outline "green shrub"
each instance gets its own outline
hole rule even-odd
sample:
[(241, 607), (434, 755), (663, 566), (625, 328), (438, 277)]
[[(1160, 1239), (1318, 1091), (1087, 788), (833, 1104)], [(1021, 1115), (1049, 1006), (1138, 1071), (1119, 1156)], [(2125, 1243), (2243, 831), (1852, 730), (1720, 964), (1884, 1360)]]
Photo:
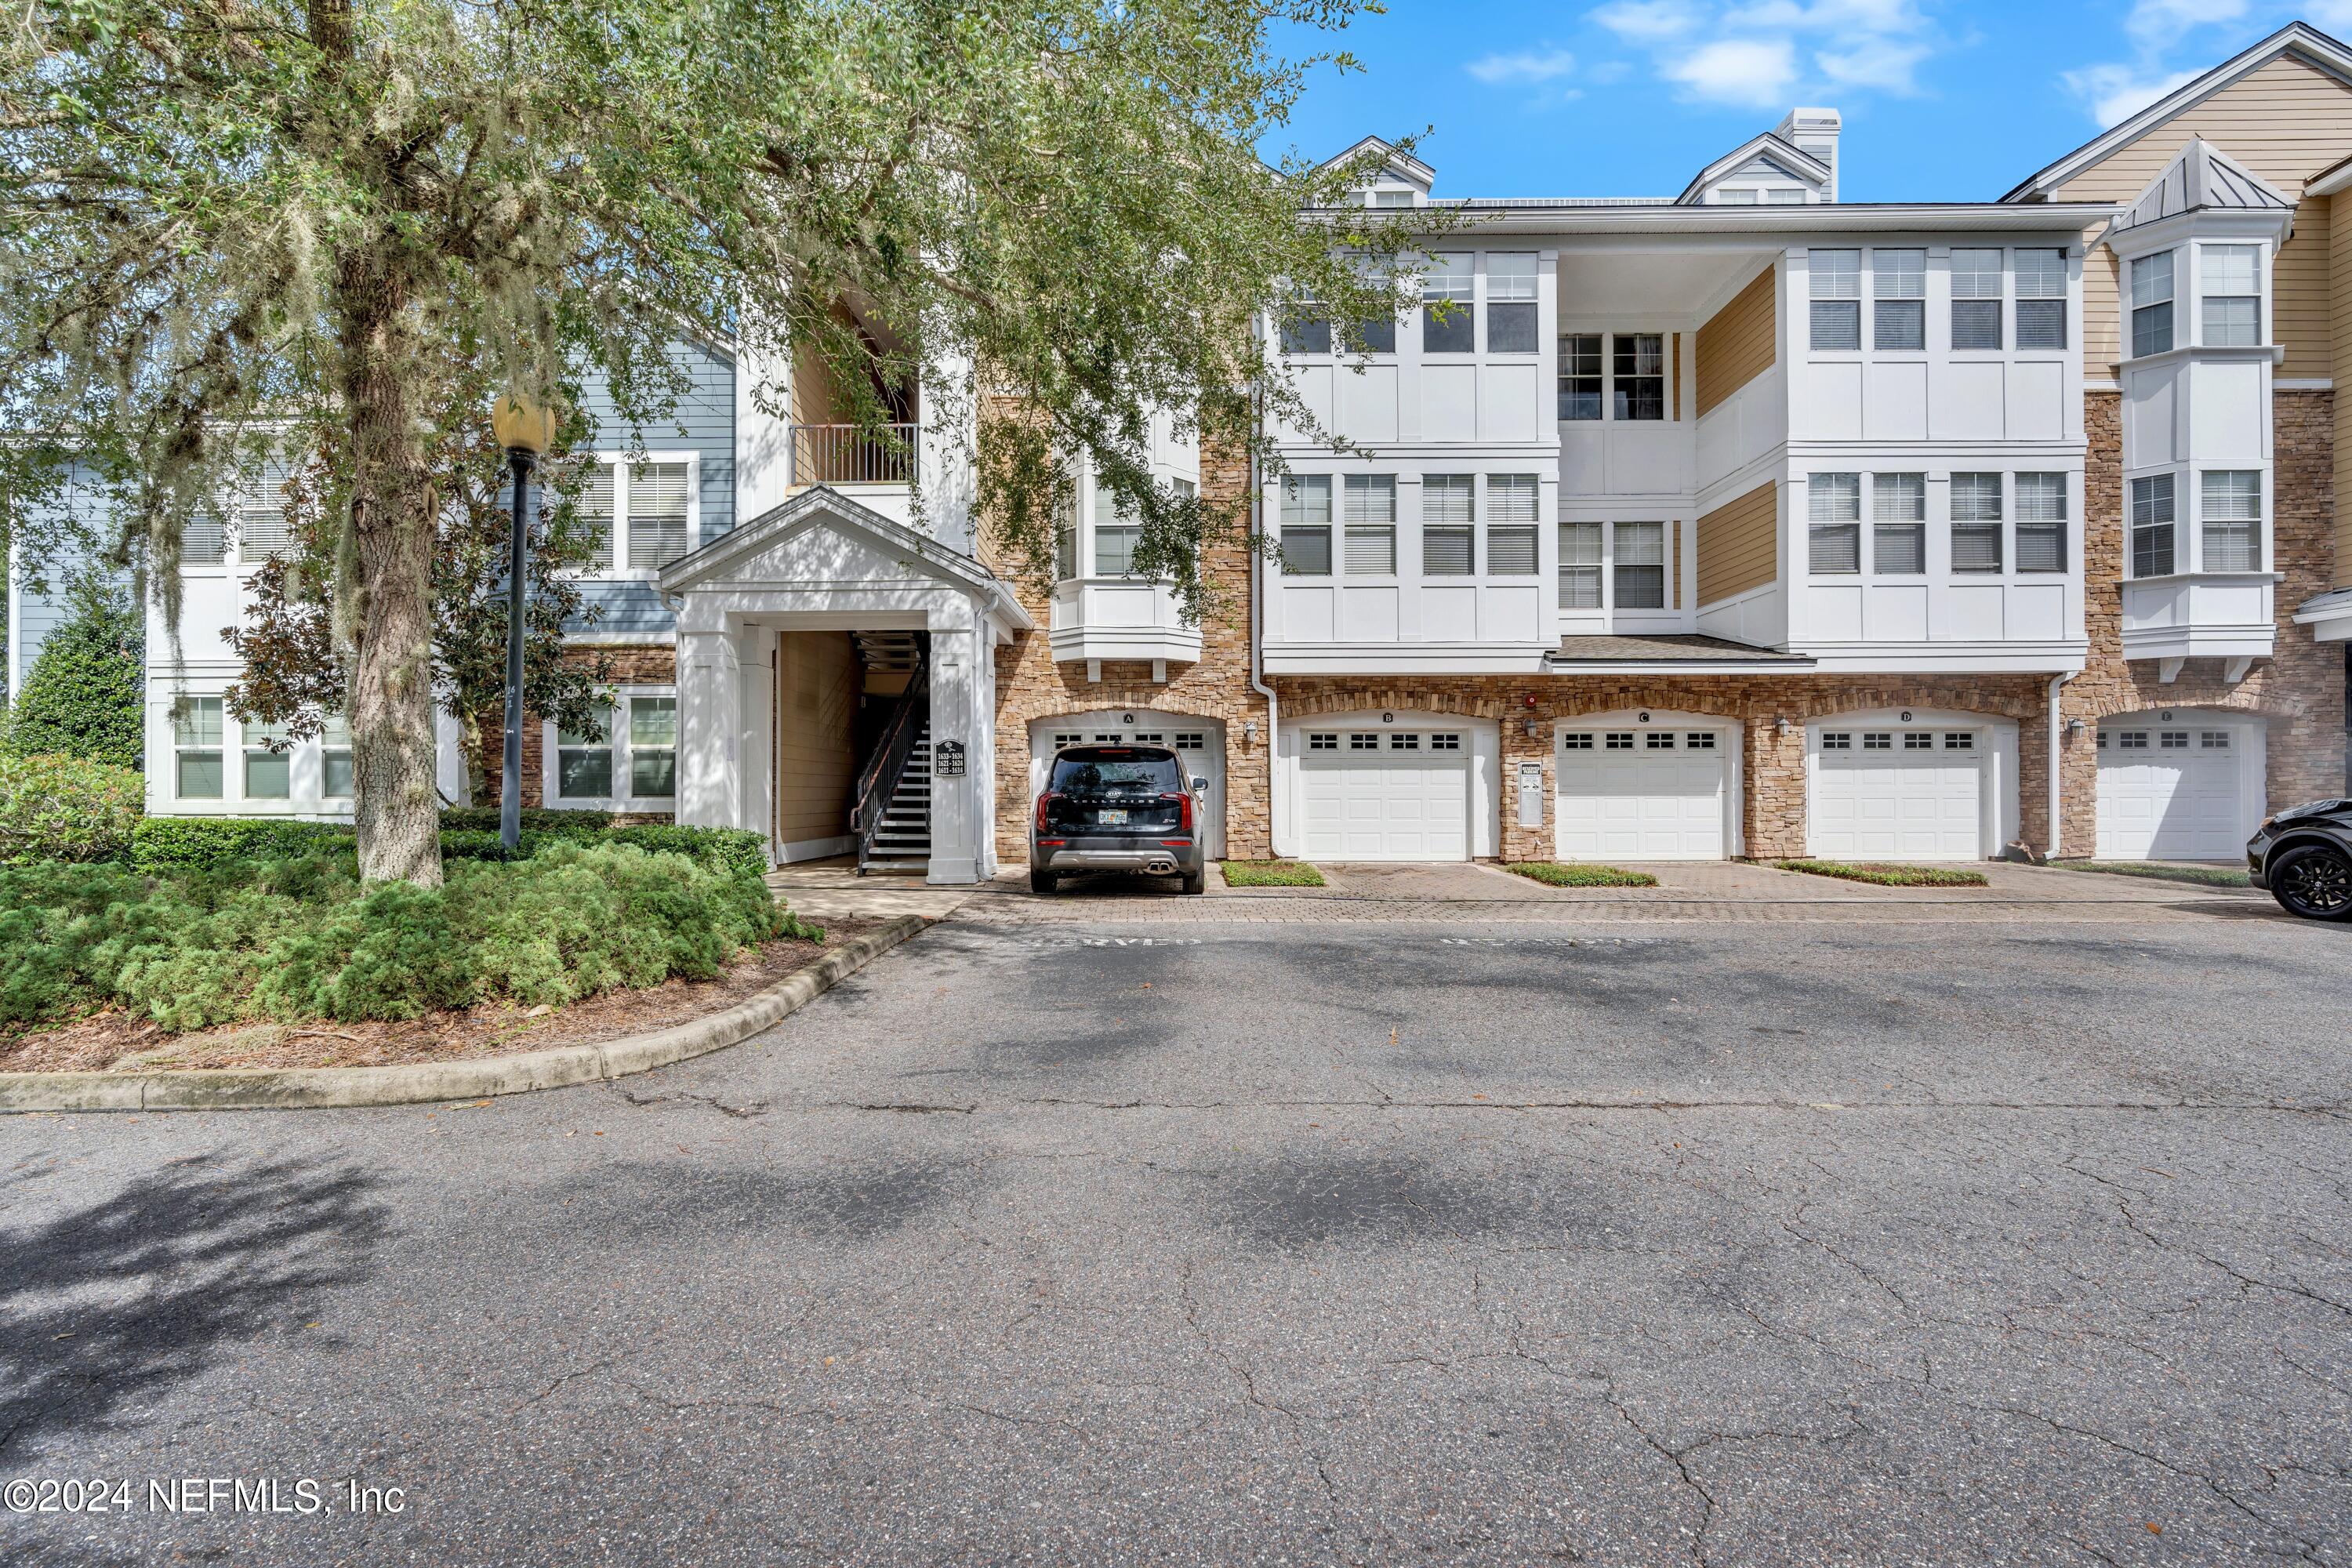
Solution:
[(279, 858), (228, 858), (147, 868), (47, 864), (0, 868), (0, 1026), (37, 1026), (104, 1005), (121, 1005), (175, 1031), (247, 1019), (396, 1019), (491, 999), (555, 1005), (612, 989), (713, 976), (742, 948), (783, 933), (810, 934), (775, 902), (763, 885), (724, 866), (628, 844), (540, 843), (532, 858), (510, 864), (453, 859), (443, 889), (358, 882), (354, 857), (321, 839), (310, 854)]
[(1281, 860), (1224, 860), (1220, 865), (1228, 887), (1287, 886), (1321, 887), (1327, 882), (1316, 867), (1303, 862)]
[(1990, 879), (1980, 871), (1956, 868), (1918, 866), (1882, 863), (1850, 863), (1816, 859), (1784, 859), (1774, 862), (1781, 869), (1889, 887), (1988, 887)]
[(268, 860), (302, 857), (320, 850), (356, 846), (352, 828), (346, 824), (270, 817), (150, 817), (140, 823), (132, 835), (131, 862), (142, 871), (174, 867), (216, 867), (234, 860)]
[(7, 718), (6, 749), (15, 755), (68, 755), (136, 770), (143, 751), (144, 703), (143, 611), (128, 591), (93, 574), (76, 582), (68, 591), (69, 616), (47, 637)]
[(1655, 887), (1658, 881), (1654, 876), (1599, 864), (1539, 861), (1507, 863), (1505, 869), (1533, 880), (1555, 887)]
[[(768, 871), (766, 837), (756, 831), (658, 824), (626, 824), (609, 814), (593, 811), (527, 810), (521, 813), (520, 852), (526, 858), (552, 843), (612, 843), (631, 845), (648, 851), (680, 854), (756, 882)], [(503, 860), (499, 814), (494, 810), (469, 808), (443, 812), (441, 845), (445, 859)]]
[(144, 779), (137, 771), (102, 762), (61, 755), (22, 756), (0, 754), (0, 862), (39, 859), (82, 862), (118, 859), (128, 854), (143, 810)]

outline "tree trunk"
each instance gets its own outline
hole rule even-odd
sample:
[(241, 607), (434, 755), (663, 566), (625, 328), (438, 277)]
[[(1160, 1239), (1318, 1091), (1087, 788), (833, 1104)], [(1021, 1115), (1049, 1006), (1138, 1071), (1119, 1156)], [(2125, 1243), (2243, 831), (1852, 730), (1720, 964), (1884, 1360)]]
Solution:
[(344, 403), (351, 424), (353, 467), (351, 521), (351, 630), (354, 642), (349, 710), (355, 776), (355, 812), (361, 876), (364, 880), (401, 880), (429, 887), (441, 885), (433, 690), (431, 573), (436, 509), (407, 383), (415, 351), (408, 281), (389, 257), (357, 251), (339, 267), (338, 299)]

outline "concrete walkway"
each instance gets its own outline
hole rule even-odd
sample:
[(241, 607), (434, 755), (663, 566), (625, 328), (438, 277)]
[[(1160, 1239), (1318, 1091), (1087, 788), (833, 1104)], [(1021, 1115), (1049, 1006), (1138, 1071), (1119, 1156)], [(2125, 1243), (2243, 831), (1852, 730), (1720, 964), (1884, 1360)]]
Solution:
[(886, 872), (859, 877), (854, 856), (793, 864), (771, 872), (766, 880), (793, 911), (815, 923), (851, 919), (891, 920), (908, 914), (936, 921), (953, 913), (978, 890), (971, 887), (933, 887), (916, 875)]

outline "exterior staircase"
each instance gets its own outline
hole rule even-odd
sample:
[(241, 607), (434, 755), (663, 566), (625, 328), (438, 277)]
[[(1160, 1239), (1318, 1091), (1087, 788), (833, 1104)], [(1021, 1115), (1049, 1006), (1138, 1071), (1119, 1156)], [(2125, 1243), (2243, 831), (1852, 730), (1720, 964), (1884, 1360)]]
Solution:
[(867, 870), (923, 873), (930, 855), (931, 755), (929, 728), (927, 716), (921, 722), (913, 746), (875, 829), (866, 855)]

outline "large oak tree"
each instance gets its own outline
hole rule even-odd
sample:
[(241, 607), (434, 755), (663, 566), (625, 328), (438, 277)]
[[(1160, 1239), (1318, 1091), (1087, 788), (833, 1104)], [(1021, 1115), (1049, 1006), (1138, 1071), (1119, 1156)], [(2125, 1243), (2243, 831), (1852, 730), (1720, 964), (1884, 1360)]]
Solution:
[[(1236, 521), (1152, 486), (1142, 459), (1150, 411), (1184, 409), (1205, 437), (1256, 445), (1268, 407), (1304, 416), (1250, 340), (1259, 312), (1306, 299), (1346, 322), (1390, 310), (1393, 300), (1301, 211), (1339, 205), (1360, 171), (1263, 163), (1311, 62), (1276, 58), (1274, 29), (1340, 27), (1363, 0), (31, 0), (10, 16), (0, 60), (0, 352), (1, 479), (26, 518), (68, 452), (104, 476), (172, 610), (180, 526), (291, 443), (337, 465), (327, 496), (365, 876), (437, 882), (431, 642), (436, 521), (448, 507), (435, 389), (478, 375), (544, 398), (600, 382), (625, 422), (654, 426), (683, 390), (668, 346), (685, 332), (736, 343), (743, 365), (824, 362), (861, 421), (886, 418), (877, 388), (919, 377), (930, 418), (971, 413), (979, 393), (963, 363), (1026, 400), (1029, 414), (982, 468), (982, 504), (1015, 555), (1043, 555), (1050, 499), (1077, 455), (1145, 516), (1138, 563), (1198, 593), (1201, 542)], [(1366, 213), (1340, 222), (1340, 247), (1393, 259), (1415, 217)], [(835, 304), (847, 298), (887, 333), (851, 331)]]

